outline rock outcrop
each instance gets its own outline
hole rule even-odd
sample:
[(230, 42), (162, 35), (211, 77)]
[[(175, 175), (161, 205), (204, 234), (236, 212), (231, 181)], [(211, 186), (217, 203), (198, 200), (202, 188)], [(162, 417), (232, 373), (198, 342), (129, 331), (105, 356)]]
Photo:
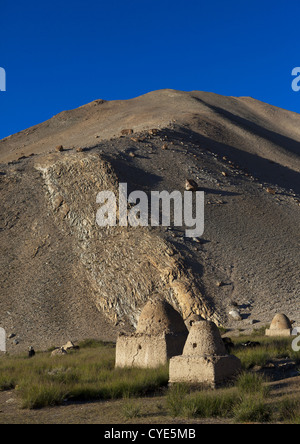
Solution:
[(113, 191), (117, 197), (119, 181), (111, 166), (97, 155), (73, 154), (62, 158), (54, 155), (36, 162), (36, 168), (41, 172), (45, 187), (45, 193), (53, 212), (57, 225), (72, 241), (78, 257), (90, 282), (96, 306), (115, 323), (121, 322), (125, 317), (135, 327), (139, 313), (139, 309), (148, 299), (154, 286), (166, 295), (171, 294), (171, 298), (185, 319), (192, 313), (199, 314), (206, 318), (214, 317), (213, 311), (201, 296), (201, 292), (192, 274), (185, 269), (182, 257), (162, 239), (148, 230), (139, 228), (109, 227), (102, 229), (95, 224), (97, 206), (96, 197), (100, 191)]

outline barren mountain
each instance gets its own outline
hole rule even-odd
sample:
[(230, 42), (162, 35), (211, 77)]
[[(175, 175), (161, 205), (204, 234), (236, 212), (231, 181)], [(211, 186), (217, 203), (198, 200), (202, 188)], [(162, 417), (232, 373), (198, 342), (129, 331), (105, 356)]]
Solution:
[[(161, 90), (131, 100), (106, 102), (98, 100), (75, 110), (62, 112), (48, 121), (0, 141), (0, 181), (1, 195), (0, 228), (1, 263), (0, 270), (0, 326), (16, 336), (8, 341), (9, 351), (22, 350), (30, 345), (43, 349), (72, 340), (94, 337), (113, 341), (119, 331), (133, 328), (145, 303), (154, 292), (162, 293), (187, 319), (197, 313), (222, 325), (246, 329), (250, 320), (268, 324), (275, 313), (283, 312), (299, 324), (300, 258), (299, 248), (300, 176), (300, 115), (274, 107), (250, 98), (225, 97), (210, 93)], [(120, 181), (128, 183), (129, 191), (184, 191), (187, 179), (194, 180), (205, 193), (205, 233), (200, 240), (185, 237), (185, 228), (117, 227), (101, 228), (96, 224), (97, 194), (105, 189), (117, 192)], [(238, 307), (244, 320), (234, 321), (228, 314), (232, 306)], [(62, 152), (55, 151), (57, 146), (65, 147)]]

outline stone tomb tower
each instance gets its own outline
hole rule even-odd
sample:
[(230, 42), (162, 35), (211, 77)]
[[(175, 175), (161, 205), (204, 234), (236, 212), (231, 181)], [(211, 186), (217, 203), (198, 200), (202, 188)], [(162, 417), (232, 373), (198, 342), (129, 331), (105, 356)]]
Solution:
[(234, 356), (227, 354), (226, 350), (217, 326), (211, 321), (202, 320), (194, 324), (191, 329), (182, 356), (173, 357), (170, 362), (170, 383), (182, 383), (199, 384), (214, 387), (230, 379), (236, 375), (241, 371), (241, 363), (239, 359)]
[(177, 355), (181, 355), (188, 335), (188, 331), (180, 314), (169, 304), (163, 298), (157, 298), (154, 300), (149, 301), (142, 311), (135, 334), (127, 335), (120, 335), (117, 340), (116, 353), (116, 367), (127, 367), (154, 368), (167, 363), (169, 359)]
[(290, 321), (285, 314), (277, 314), (274, 318), (269, 329), (266, 330), (266, 336), (277, 337), (275, 336), (282, 337), (288, 337), (292, 335), (292, 326)]

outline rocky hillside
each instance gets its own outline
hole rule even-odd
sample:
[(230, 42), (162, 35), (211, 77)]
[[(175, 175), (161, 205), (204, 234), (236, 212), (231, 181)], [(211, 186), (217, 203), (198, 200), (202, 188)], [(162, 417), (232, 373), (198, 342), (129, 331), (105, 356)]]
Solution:
[[(135, 326), (142, 307), (154, 291), (161, 293), (188, 319), (197, 313), (220, 324), (243, 328), (254, 322), (268, 323), (276, 312), (283, 312), (300, 324), (299, 290), (300, 132), (300, 116), (248, 98), (231, 98), (208, 93), (162, 90), (128, 101), (106, 102), (99, 100), (75, 110), (64, 112), (46, 122), (0, 141), (0, 177), (1, 199), (0, 226), (1, 263), (0, 326), (15, 337), (9, 340), (9, 350), (20, 350), (32, 345), (41, 349), (89, 337), (114, 340), (119, 330), (130, 330)], [(206, 195), (204, 236), (199, 241), (184, 237), (184, 229), (101, 227), (96, 225), (97, 193), (104, 190), (118, 191), (119, 182), (128, 182), (129, 190), (158, 191), (184, 191), (186, 179), (195, 180)], [(228, 314), (233, 306), (239, 309), (242, 321), (235, 321)]]

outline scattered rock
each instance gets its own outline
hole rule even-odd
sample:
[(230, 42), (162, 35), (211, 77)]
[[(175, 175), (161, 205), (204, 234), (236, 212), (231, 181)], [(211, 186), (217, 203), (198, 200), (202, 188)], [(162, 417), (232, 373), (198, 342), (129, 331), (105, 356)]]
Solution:
[(63, 203), (60, 208), (60, 214), (63, 219), (69, 214), (70, 210), (69, 206), (65, 203)]
[(63, 347), (55, 349), (51, 354), (51, 357), (53, 357), (67, 355), (67, 352)]
[(7, 404), (11, 404), (16, 403), (16, 399), (12, 398), (11, 398), (7, 400), (6, 403)]
[(56, 145), (56, 151), (59, 152), (63, 152), (64, 151), (64, 147), (62, 145), (58, 145), (57, 147)]
[(158, 134), (159, 130), (157, 129), (150, 129), (148, 132), (149, 135), (154, 136)]
[(261, 373), (270, 380), (274, 380), (278, 381), (284, 379), (295, 377), (299, 375), (298, 369), (298, 365), (296, 361), (286, 358), (282, 359), (273, 359), (268, 362), (262, 366), (257, 366), (253, 367), (253, 371)]
[(232, 309), (229, 313), (229, 314), (231, 317), (233, 319), (237, 321), (241, 321), (242, 319), (241, 315), (238, 309)]
[(71, 341), (68, 341), (62, 348), (66, 351), (75, 350), (79, 349), (79, 347), (74, 345), (75, 344)]
[(247, 348), (253, 348), (257, 347), (261, 345), (259, 342), (247, 341), (246, 343), (242, 343), (241, 346)]
[(130, 135), (134, 133), (133, 129), (124, 129), (121, 131), (121, 135), (123, 136)]
[(272, 195), (275, 195), (276, 193), (276, 191), (272, 188), (269, 187), (266, 189), (267, 193), (268, 193)]
[(197, 238), (193, 238), (193, 240), (192, 238), (193, 242), (197, 243), (201, 243), (201, 239)]
[(197, 191), (199, 188), (198, 184), (193, 180), (191, 180), (187, 179), (186, 182), (185, 187), (186, 191)]
[(63, 205), (64, 200), (62, 196), (58, 194), (53, 200), (53, 206), (55, 210), (56, 210), (61, 207), (62, 203)]

